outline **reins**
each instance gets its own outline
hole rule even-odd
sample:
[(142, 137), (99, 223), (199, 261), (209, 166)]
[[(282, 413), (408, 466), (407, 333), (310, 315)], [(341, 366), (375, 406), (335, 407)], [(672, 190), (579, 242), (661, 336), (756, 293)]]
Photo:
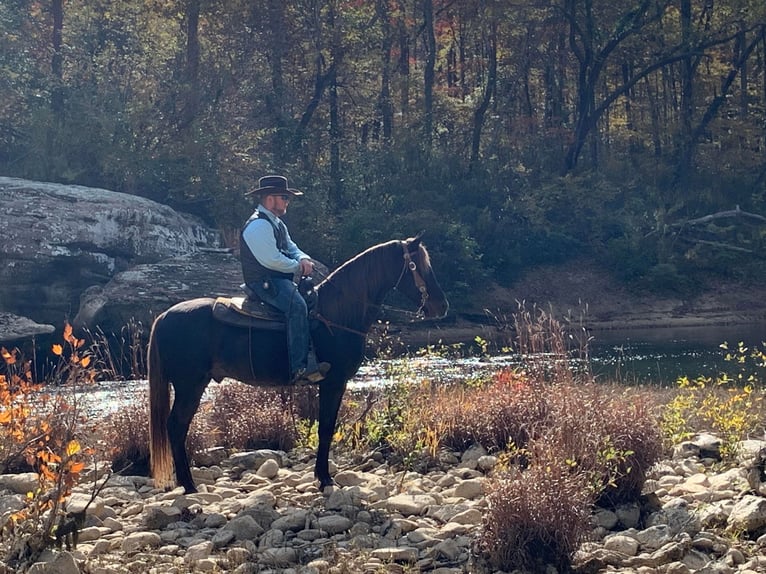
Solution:
[[(402, 269), (392, 291), (398, 288), (407, 270), (411, 272), (415, 284), (421, 295), (420, 305), (416, 312), (404, 311), (410, 314), (414, 314), (416, 317), (421, 316), (423, 307), (424, 307), (429, 297), (426, 282), (418, 271), (417, 264), (412, 259), (411, 255), (407, 249), (406, 243), (402, 241), (400, 244), (402, 246), (404, 263)], [(357, 334), (366, 337), (367, 333), (336, 323), (330, 320), (318, 313), (314, 313), (314, 317), (325, 325), (331, 334), (334, 328)], [(383, 305), (374, 305), (381, 309)]]

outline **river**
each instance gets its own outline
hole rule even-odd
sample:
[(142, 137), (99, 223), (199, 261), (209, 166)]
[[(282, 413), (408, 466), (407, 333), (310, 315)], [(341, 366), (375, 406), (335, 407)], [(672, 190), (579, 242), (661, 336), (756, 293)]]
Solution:
[(730, 372), (733, 366), (731, 361), (725, 361), (726, 351), (720, 347), (726, 343), (730, 349), (735, 349), (740, 341), (750, 349), (757, 347), (762, 349), (766, 338), (766, 324), (751, 324), (714, 327), (684, 327), (603, 331), (594, 333), (590, 346), (592, 366), (594, 373), (603, 378), (618, 382), (667, 385), (672, 384), (680, 377), (715, 376), (723, 372)]
[[(724, 359), (725, 351), (719, 346), (726, 342), (732, 350), (741, 341), (750, 347), (757, 346), (761, 348), (766, 340), (766, 324), (737, 325), (739, 326), (636, 329), (623, 331), (613, 330), (593, 333), (589, 344), (590, 368), (599, 381), (629, 384), (673, 385), (679, 377), (715, 376), (725, 371), (731, 373), (734, 365)], [(520, 357), (512, 354), (499, 354), (469, 357), (446, 357), (436, 354), (384, 360), (378, 359), (365, 362), (349, 385), (350, 388), (381, 386), (404, 380), (419, 380), (428, 379), (445, 382), (469, 378), (479, 378), (503, 368), (514, 368), (520, 365)], [(83, 399), (87, 404), (86, 410), (104, 414), (113, 411), (143, 395), (148, 388), (145, 380), (102, 382), (96, 388), (88, 387)], [(766, 371), (760, 370), (761, 381), (766, 381)]]

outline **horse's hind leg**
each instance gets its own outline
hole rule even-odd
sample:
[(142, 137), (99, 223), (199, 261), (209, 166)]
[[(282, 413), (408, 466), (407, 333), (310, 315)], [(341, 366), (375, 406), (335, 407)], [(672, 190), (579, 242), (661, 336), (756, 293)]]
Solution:
[(191, 422), (199, 406), (201, 398), (208, 381), (197, 381), (196, 383), (182, 387), (175, 386), (175, 395), (173, 405), (168, 419), (167, 426), (168, 435), (174, 462), (177, 483), (184, 487), (186, 494), (197, 492), (191, 473), (186, 447), (186, 440)]

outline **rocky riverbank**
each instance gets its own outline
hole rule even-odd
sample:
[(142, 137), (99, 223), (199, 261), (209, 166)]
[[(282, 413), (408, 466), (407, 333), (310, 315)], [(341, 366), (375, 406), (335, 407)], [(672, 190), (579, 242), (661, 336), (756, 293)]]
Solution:
[[(136, 476), (113, 476), (90, 506), (75, 549), (48, 550), (28, 572), (66, 574), (119, 574), (138, 571), (151, 574), (212, 573), (251, 573), (320, 574), (430, 572), (440, 574), (483, 572), (472, 557), (472, 547), (487, 508), (484, 491), (498, 460), (476, 447), (464, 453), (446, 453), (442, 458), (442, 468), (425, 473), (394, 471), (378, 456), (355, 459), (340, 458), (334, 472), (338, 486), (325, 495), (316, 490), (309, 453), (265, 451), (242, 452), (227, 457), (220, 448), (209, 453), (204, 465), (193, 470), (201, 492), (186, 496), (178, 489), (167, 493), (153, 488), (151, 480)], [(740, 466), (727, 470), (716, 469), (716, 438), (704, 435), (675, 449), (675, 457), (658, 465), (647, 482), (645, 500), (638, 504), (594, 511), (591, 541), (582, 544), (575, 563), (579, 572), (752, 574), (766, 571), (766, 492), (763, 462), (764, 441), (743, 441)], [(6, 513), (21, 506), (24, 494), (37, 486), (35, 475), (0, 475), (0, 508)], [(81, 510), (91, 498), (93, 485), (81, 485), (68, 503), (68, 511)], [(14, 572), (9, 566), (0, 566), (0, 573)]]

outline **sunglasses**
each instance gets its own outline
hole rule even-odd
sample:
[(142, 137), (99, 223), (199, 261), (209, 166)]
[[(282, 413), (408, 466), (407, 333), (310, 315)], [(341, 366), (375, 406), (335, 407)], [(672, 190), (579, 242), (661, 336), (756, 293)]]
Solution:
[(291, 197), (290, 195), (284, 194), (273, 194), (275, 198), (276, 197), (279, 198), (286, 202), (290, 201)]

